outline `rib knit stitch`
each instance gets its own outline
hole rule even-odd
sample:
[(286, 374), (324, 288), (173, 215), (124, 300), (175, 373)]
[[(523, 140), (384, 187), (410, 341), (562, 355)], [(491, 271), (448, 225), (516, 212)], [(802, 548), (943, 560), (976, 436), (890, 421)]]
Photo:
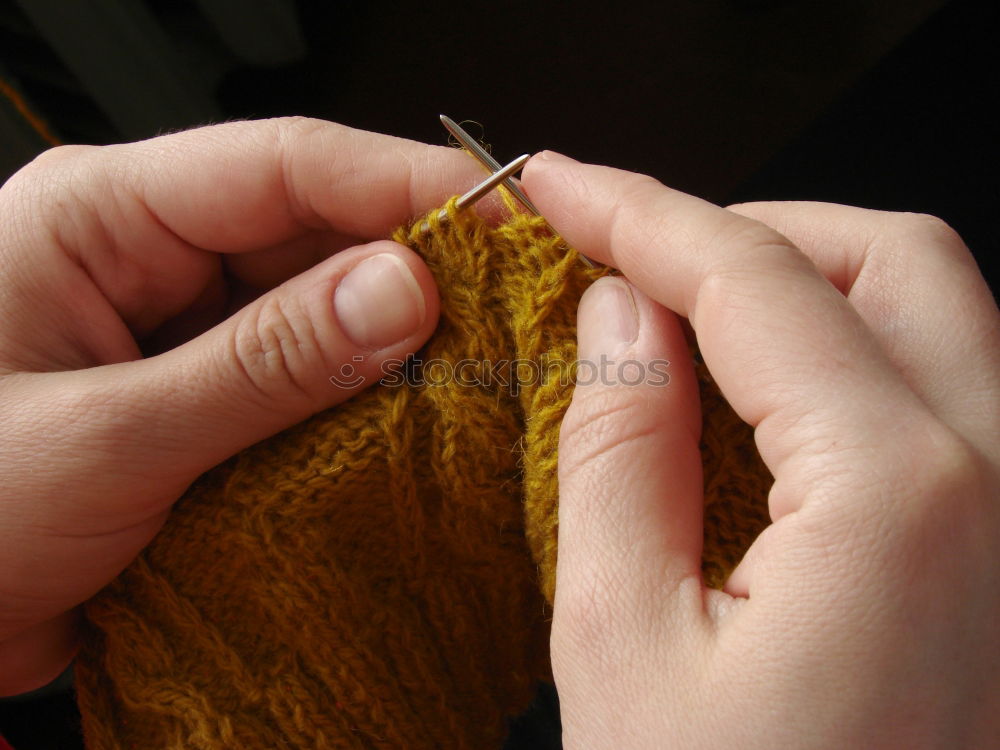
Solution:
[[(85, 607), (85, 640), (77, 665), (77, 691), (87, 745), (91, 749), (352, 748), (500, 748), (508, 719), (527, 708), (539, 680), (550, 678), (547, 646), (557, 549), (557, 446), (560, 421), (570, 401), (572, 386), (556, 377), (511, 388), (502, 363), (575, 360), (575, 313), (581, 292), (602, 272), (589, 270), (535, 217), (516, 214), (495, 228), (452, 202), (442, 223), (436, 209), (394, 235), (425, 258), (441, 290), (441, 324), (418, 356), (425, 364), (422, 383), (380, 385), (246, 450), (201, 477), (178, 502), (162, 531), (134, 563)], [(766, 522), (766, 495), (772, 481), (754, 449), (751, 430), (734, 415), (696, 355), (705, 422), (702, 446), (706, 488), (704, 570), (709, 585), (719, 585)], [(445, 364), (465, 361), (464, 384), (446, 378)]]

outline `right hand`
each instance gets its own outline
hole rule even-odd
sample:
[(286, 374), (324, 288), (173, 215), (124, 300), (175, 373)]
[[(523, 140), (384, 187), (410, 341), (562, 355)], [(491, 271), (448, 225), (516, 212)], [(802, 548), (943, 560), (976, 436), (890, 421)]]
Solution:
[[(553, 226), (580, 252), (622, 270), (626, 279), (602, 278), (583, 296), (578, 317), (580, 359), (671, 361), (669, 385), (578, 384), (559, 437), (559, 552), (551, 647), (567, 748), (656, 748), (770, 750), (777, 748), (998, 748), (1000, 720), (1000, 313), (969, 252), (955, 233), (935, 219), (819, 204), (751, 204), (722, 209), (636, 175), (543, 154), (529, 162), (522, 182)], [(701, 579), (702, 495), (698, 391), (678, 315), (690, 319), (707, 365), (737, 413), (755, 428), (756, 445), (776, 480), (768, 500), (773, 524), (756, 540), (722, 592), (706, 589)]]

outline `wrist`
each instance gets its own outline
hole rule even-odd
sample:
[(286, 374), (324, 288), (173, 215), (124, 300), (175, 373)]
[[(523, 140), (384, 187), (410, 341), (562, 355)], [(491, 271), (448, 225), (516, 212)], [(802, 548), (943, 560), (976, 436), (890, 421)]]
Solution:
[(15, 696), (34, 691), (47, 685), (60, 677), (71, 663), (78, 650), (78, 610), (73, 610), (8, 638), (0, 642), (0, 698)]

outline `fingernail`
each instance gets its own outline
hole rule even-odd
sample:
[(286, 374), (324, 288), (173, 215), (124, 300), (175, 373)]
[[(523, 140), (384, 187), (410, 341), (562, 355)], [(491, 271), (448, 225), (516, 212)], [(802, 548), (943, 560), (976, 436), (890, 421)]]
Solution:
[(335, 313), (345, 334), (354, 344), (367, 349), (380, 349), (410, 336), (423, 323), (425, 316), (425, 300), (420, 286), (405, 262), (394, 254), (382, 253), (366, 259), (353, 268), (341, 281), (334, 294)]
[(605, 277), (594, 283), (584, 296), (578, 314), (578, 353), (581, 360), (597, 361), (602, 355), (614, 356), (623, 352), (637, 340), (639, 326), (638, 313), (630, 286), (621, 278)]
[(538, 155), (540, 160), (546, 161), (566, 163), (579, 163), (578, 161), (555, 151), (549, 150), (545, 150)]

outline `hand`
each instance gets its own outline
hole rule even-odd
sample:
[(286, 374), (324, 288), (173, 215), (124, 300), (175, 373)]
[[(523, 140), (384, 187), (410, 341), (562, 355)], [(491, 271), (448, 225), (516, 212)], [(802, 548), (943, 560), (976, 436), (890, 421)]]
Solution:
[[(0, 696), (44, 685), (66, 666), (76, 649), (73, 608), (113, 579), (156, 534), (173, 503), (196, 476), (241, 449), (344, 399), (378, 378), (382, 361), (405, 356), (424, 342), (436, 325), (438, 297), (429, 273), (416, 254), (393, 242), (356, 243), (387, 236), (394, 227), (467, 187), (482, 175), (467, 157), (451, 149), (431, 147), (312, 120), (290, 119), (220, 125), (123, 146), (58, 148), (44, 154), (9, 180), (0, 191), (0, 467)], [(346, 373), (360, 383), (339, 388), (329, 378)]]
[[(672, 362), (669, 385), (578, 385), (560, 435), (560, 525), (552, 652), (567, 748), (996, 748), (1000, 722), (1000, 319), (992, 297), (962, 241), (938, 219), (819, 204), (747, 204), (725, 210), (666, 188), (652, 179), (546, 154), (534, 158), (525, 169), (524, 187), (549, 221), (582, 253), (620, 269), (628, 280), (602, 278), (584, 295), (578, 314), (580, 358)], [(689, 318), (709, 368), (736, 412), (755, 429), (756, 443), (775, 480), (768, 504), (773, 523), (753, 545), (723, 591), (706, 590), (699, 573), (702, 537), (698, 391), (677, 315)]]

